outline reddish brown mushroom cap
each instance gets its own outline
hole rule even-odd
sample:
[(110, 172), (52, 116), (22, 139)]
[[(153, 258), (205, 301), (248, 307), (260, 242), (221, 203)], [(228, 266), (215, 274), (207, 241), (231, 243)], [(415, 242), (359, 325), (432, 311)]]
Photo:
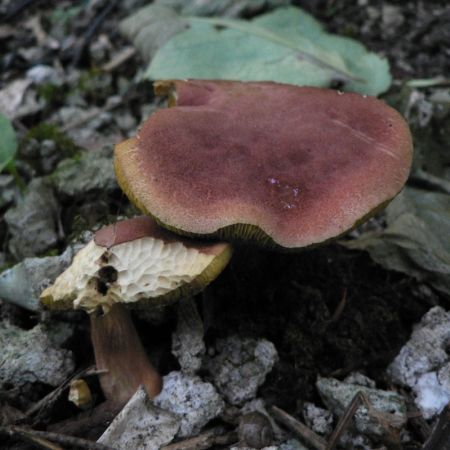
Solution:
[(242, 232), (256, 239), (266, 239), (286, 248), (297, 248), (319, 243), (340, 235), (397, 194), (407, 180), (412, 156), (412, 141), (408, 126), (398, 112), (375, 98), (329, 90), (272, 83), (254, 83), (202, 81), (172, 81), (156, 83), (156, 93), (169, 93), (171, 108), (159, 110), (145, 123), (136, 139), (130, 139), (116, 147), (115, 166), (120, 185), (136, 205), (168, 227), (190, 234), (238, 236)]

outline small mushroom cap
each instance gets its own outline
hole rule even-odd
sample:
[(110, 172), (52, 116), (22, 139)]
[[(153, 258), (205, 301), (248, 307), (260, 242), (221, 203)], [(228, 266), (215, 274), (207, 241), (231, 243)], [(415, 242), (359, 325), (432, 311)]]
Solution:
[(159, 110), (145, 123), (137, 136), (116, 146), (115, 167), (119, 183), (127, 195), (143, 212), (156, 218), (161, 224), (180, 233), (249, 239), (289, 248), (298, 248), (320, 243), (343, 234), (394, 197), (402, 188), (408, 176), (412, 157), (412, 142), (409, 128), (398, 112), (375, 98), (323, 89), (279, 84), (268, 82), (192, 81), (165, 81), (156, 83), (156, 93), (168, 95), (170, 108)]
[(107, 312), (114, 303), (161, 305), (198, 292), (219, 275), (231, 257), (231, 246), (223, 243), (206, 243), (180, 238), (161, 228), (150, 217), (137, 217), (104, 227), (96, 233), (93, 240), (77, 253), (70, 267), (57, 278), (54, 284), (41, 294), (41, 302), (48, 307), (58, 309), (82, 308), (91, 313), (101, 306)]

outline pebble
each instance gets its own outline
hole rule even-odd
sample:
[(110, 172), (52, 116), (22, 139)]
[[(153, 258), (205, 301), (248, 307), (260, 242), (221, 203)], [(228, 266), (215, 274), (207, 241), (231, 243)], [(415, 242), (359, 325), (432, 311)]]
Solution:
[(65, 323), (46, 325), (40, 324), (29, 330), (24, 330), (4, 321), (0, 325), (0, 347), (1, 351), (0, 378), (0, 391), (2, 384), (9, 384), (15, 387), (21, 387), (29, 383), (40, 382), (55, 387), (64, 382), (73, 371), (75, 366), (71, 351), (59, 348), (62, 342), (66, 340), (72, 329)]
[(179, 429), (180, 425), (180, 419), (174, 414), (164, 410), (154, 405), (147, 395), (145, 389), (141, 386), (113, 421), (97, 442), (112, 447), (117, 450), (135, 449), (146, 450), (154, 450), (168, 444), (172, 441)]
[(264, 383), (266, 376), (272, 369), (278, 359), (278, 355), (274, 345), (270, 342), (264, 339), (243, 338), (234, 335), (224, 339), (219, 339), (216, 343), (216, 356), (205, 358), (205, 367), (209, 372), (215, 385), (220, 393), (225, 396), (228, 402), (234, 405), (240, 405), (256, 397), (258, 388)]
[(181, 420), (180, 429), (177, 436), (184, 438), (194, 436), (200, 432), (204, 425), (221, 414), (223, 412), (225, 405), (223, 401), (212, 384), (202, 381), (198, 376), (188, 375), (181, 372), (171, 372), (163, 378), (163, 391), (153, 400), (156, 405), (175, 414)]
[(429, 419), (439, 414), (450, 399), (450, 385), (448, 373), (450, 369), (450, 353), (448, 349), (448, 342), (450, 342), (450, 312), (446, 312), (443, 308), (436, 306), (429, 310), (415, 327), (410, 339), (387, 369), (388, 374), (394, 382), (412, 389), (416, 396), (415, 402), (425, 418)]

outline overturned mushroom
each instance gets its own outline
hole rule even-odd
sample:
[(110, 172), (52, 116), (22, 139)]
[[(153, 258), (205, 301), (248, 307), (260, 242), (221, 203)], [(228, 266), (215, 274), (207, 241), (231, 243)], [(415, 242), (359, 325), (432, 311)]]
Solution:
[(137, 136), (118, 145), (115, 152), (115, 167), (119, 184), (133, 202), (145, 213), (152, 216), (168, 228), (183, 234), (218, 236), (227, 239), (251, 240), (267, 245), (295, 248), (305, 247), (323, 242), (341, 235), (381, 208), (401, 190), (408, 176), (412, 155), (412, 141), (408, 126), (398, 112), (374, 98), (331, 90), (263, 82), (205, 81), (157, 81), (155, 88), (157, 94), (168, 95), (171, 108), (159, 110), (145, 123)]
[(53, 286), (46, 289), (41, 296), (42, 303), (52, 309), (82, 308), (91, 314), (91, 334), (97, 368), (106, 372), (100, 375), (101, 385), (106, 398), (116, 404), (124, 404), (134, 393), (140, 385), (144, 385), (150, 397), (156, 396), (161, 391), (161, 377), (150, 363), (133, 324), (126, 305), (160, 306), (185, 296), (193, 295), (201, 290), (218, 275), (229, 261), (231, 250), (229, 245), (220, 243), (203, 243), (186, 239), (181, 239), (156, 225), (149, 217), (138, 217), (113, 224), (98, 231), (95, 236), (75, 257), (71, 266), (57, 278)]

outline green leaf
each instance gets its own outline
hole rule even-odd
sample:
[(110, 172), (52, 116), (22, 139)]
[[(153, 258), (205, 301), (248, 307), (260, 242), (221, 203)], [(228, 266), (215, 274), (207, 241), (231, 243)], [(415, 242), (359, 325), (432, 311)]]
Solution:
[(298, 8), (290, 7), (279, 9), (250, 21), (232, 19), (189, 17), (179, 19), (183, 24), (184, 31), (174, 30), (172, 36), (165, 45), (157, 51), (148, 68), (146, 74), (149, 79), (187, 78), (208, 79), (236, 79), (246, 81), (268, 80), (301, 85), (310, 85), (328, 87), (335, 81), (342, 82), (345, 89), (371, 95), (377, 95), (388, 89), (391, 79), (387, 61), (369, 52), (359, 43), (351, 39), (329, 34), (323, 31), (322, 26), (313, 18)]
[(15, 132), (12, 126), (10, 121), (7, 117), (0, 113), (0, 172), (4, 170), (9, 164), (13, 162), (15, 156), (17, 151), (17, 142)]
[(403, 193), (392, 202), (386, 210), (388, 227), (382, 232), (364, 234), (356, 240), (343, 242), (346, 247), (354, 249), (366, 250), (375, 261), (388, 269), (403, 272), (421, 281), (426, 282), (450, 296), (450, 195), (442, 193), (430, 192), (413, 188), (406, 188)]

